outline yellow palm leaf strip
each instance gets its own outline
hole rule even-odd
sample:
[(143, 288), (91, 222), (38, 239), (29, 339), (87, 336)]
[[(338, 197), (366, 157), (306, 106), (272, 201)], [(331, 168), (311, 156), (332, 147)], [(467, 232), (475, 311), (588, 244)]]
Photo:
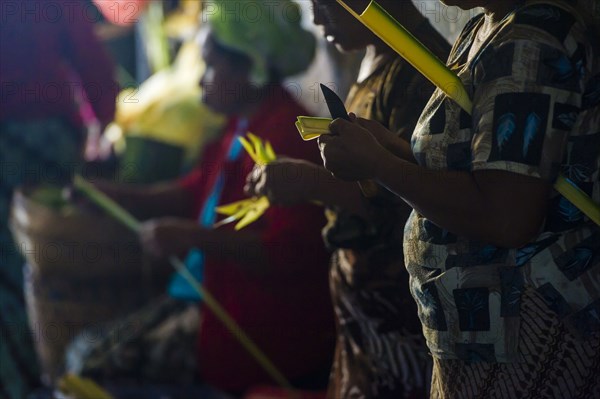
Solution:
[(557, 180), (555, 184), (555, 189), (585, 214), (595, 223), (600, 226), (600, 205), (595, 203), (590, 197), (572, 182), (561, 175)]
[(342, 0), (336, 1), (400, 55), (449, 97), (455, 101), (466, 111), (472, 113), (472, 103), (467, 92), (459, 77), (453, 72), (426, 47), (375, 1), (371, 1), (367, 7), (361, 14), (357, 13)]
[(239, 220), (247, 214), (253, 207), (252, 203), (248, 203), (242, 208), (237, 212), (232, 215), (225, 218), (213, 224), (212, 228), (215, 229), (219, 228), (225, 225), (235, 222)]
[(333, 120), (330, 118), (317, 118), (302, 116), (298, 116), (295, 125), (303, 140), (306, 141), (312, 140), (317, 138), (321, 135), (330, 133), (329, 130), (329, 125)]
[(259, 161), (258, 163), (263, 165), (268, 163), (269, 161), (265, 151), (263, 142), (261, 138), (257, 136), (250, 132), (248, 132), (247, 135), (254, 147), (255, 154), (256, 154)]
[(63, 376), (59, 381), (59, 388), (67, 393), (74, 396), (78, 399), (113, 399), (113, 397), (97, 385), (96, 383), (89, 379), (82, 378), (76, 375), (70, 373)]
[(254, 199), (250, 198), (228, 204), (218, 206), (214, 209), (216, 209), (217, 213), (224, 215), (230, 216), (238, 212), (248, 206)]
[(235, 230), (240, 230), (259, 219), (266, 211), (269, 208), (270, 204), (267, 197), (260, 197), (256, 202), (253, 207), (240, 221), (235, 227)]
[(252, 145), (243, 137), (238, 137), (238, 139), (248, 154), (255, 163), (259, 163), (259, 158), (258, 160), (257, 155), (254, 150)]
[(269, 162), (275, 161), (277, 158), (277, 157), (273, 148), (270, 142), (266, 140), (265, 145), (265, 152)]

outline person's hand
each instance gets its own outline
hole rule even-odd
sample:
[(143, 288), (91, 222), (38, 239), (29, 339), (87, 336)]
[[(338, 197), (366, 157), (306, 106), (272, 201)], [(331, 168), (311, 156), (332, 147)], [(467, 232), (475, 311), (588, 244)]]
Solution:
[(114, 149), (112, 143), (108, 140), (106, 136), (102, 134), (102, 130), (98, 122), (94, 123), (91, 123), (88, 129), (87, 139), (84, 148), (84, 159), (88, 162), (93, 162), (95, 161), (100, 162), (109, 159), (114, 153)]
[(394, 147), (394, 143), (399, 140), (398, 135), (392, 132), (386, 128), (380, 123), (378, 121), (361, 118), (352, 118), (354, 121), (367, 130), (372, 134), (379, 143), (383, 147), (390, 151), (392, 151)]
[(369, 131), (362, 126), (353, 118), (355, 122), (350, 122), (343, 119), (336, 119), (330, 125), (331, 135), (323, 135), (319, 137), (319, 146), (325, 167), (338, 179), (350, 181), (373, 179), (380, 164), (388, 152)]
[(303, 160), (288, 158), (281, 158), (266, 165), (256, 165), (253, 170), (248, 176), (245, 188), (245, 192), (250, 196), (266, 196), (273, 205), (289, 206), (310, 201), (310, 195), (317, 182), (316, 181), (319, 177), (318, 170), (319, 166)]
[(158, 258), (166, 258), (171, 255), (182, 256), (186, 254), (194, 245), (194, 241), (202, 233), (203, 229), (194, 222), (186, 219), (170, 218), (163, 218), (151, 220), (142, 224), (139, 233), (140, 240), (144, 251)]

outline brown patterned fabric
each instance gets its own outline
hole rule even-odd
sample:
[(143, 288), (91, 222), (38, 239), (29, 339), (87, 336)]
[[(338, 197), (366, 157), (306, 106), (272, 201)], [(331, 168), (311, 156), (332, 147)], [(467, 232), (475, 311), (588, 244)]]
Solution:
[(434, 371), (432, 383), (432, 399), (512, 399), (516, 398), (523, 399), (554, 398), (560, 399), (581, 398), (591, 399), (600, 397), (600, 385), (597, 380), (600, 373), (600, 334), (596, 333), (587, 341), (579, 341), (548, 307), (544, 299), (536, 290), (529, 288), (524, 291), (522, 300), (519, 351), (523, 359), (516, 363), (467, 363), (460, 360), (444, 360), (434, 359)]
[[(431, 367), (431, 361), (421, 332), (415, 304), (408, 291), (408, 277), (402, 261), (402, 247), (398, 243), (402, 236), (403, 226), (410, 210), (407, 205), (381, 187), (377, 196), (367, 199), (371, 218), (367, 220), (335, 210), (329, 210), (330, 222), (324, 233), (327, 242), (338, 250), (333, 254), (330, 271), (330, 282), (338, 329), (336, 352), (328, 396), (333, 399), (352, 398), (423, 398), (428, 396)], [(399, 56), (389, 55), (376, 59), (365, 58), (363, 66), (370, 65), (365, 74), (366, 78), (353, 86), (346, 103), (348, 110), (362, 117), (376, 120), (405, 137), (409, 138), (419, 114), (433, 90), (433, 86)], [(442, 58), (448, 53), (449, 45), (437, 34), (429, 23), (423, 23), (416, 34), (427, 39), (424, 43)]]

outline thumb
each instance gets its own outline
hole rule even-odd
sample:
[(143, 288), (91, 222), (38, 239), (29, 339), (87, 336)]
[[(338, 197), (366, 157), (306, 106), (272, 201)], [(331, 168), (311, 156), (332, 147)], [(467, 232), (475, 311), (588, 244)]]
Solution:
[(387, 128), (377, 121), (364, 119), (360, 117), (357, 122), (360, 126), (369, 131), (378, 141), (382, 142), (386, 142), (392, 137), (396, 135), (387, 129)]
[(330, 130), (333, 135), (342, 135), (344, 131), (348, 126), (352, 124), (353, 123), (341, 118), (336, 118), (329, 126)]
[(378, 122), (371, 120), (363, 118), (357, 118), (356, 121), (360, 126), (369, 130), (370, 130), (376, 127), (378, 123)]

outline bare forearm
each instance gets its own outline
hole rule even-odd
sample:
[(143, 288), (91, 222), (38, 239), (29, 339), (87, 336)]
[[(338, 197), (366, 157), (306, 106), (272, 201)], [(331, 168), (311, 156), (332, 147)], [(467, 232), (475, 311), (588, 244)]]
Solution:
[(153, 218), (173, 216), (174, 217), (190, 217), (192, 206), (192, 199), (185, 190), (174, 183), (138, 186), (132, 185), (119, 184), (105, 181), (97, 181), (93, 183), (102, 191), (115, 200), (121, 205), (142, 220)]
[(397, 157), (407, 161), (408, 162), (415, 164), (417, 163), (412, 150), (410, 143), (406, 140), (399, 136), (392, 140), (386, 143), (386, 149)]
[(240, 232), (228, 230), (203, 230), (194, 235), (190, 243), (190, 247), (198, 248), (204, 251), (207, 256), (220, 260), (226, 260), (235, 262), (244, 268), (254, 273), (262, 274), (268, 270), (268, 259), (260, 235), (252, 232)]
[[(390, 155), (381, 160), (376, 172), (377, 181), (401, 197), (422, 215), (453, 233), (500, 246), (511, 247), (519, 246), (528, 241), (536, 232), (536, 227), (541, 223), (545, 195), (544, 184), (528, 177), (515, 175), (510, 176), (510, 184), (507, 188), (507, 174), (500, 172), (485, 172), (485, 179), (478, 179), (474, 173), (458, 171), (436, 170), (427, 169)], [(534, 192), (539, 202), (531, 201), (534, 206), (512, 206), (521, 195), (527, 195), (527, 186), (540, 184), (540, 189)]]
[(366, 129), (376, 138), (380, 145), (381, 145), (393, 154), (398, 157), (412, 163), (416, 163), (412, 150), (409, 137), (412, 135), (413, 128), (404, 127), (396, 132), (392, 132), (376, 121), (359, 118), (357, 120), (358, 124)]
[(317, 202), (325, 206), (334, 207), (338, 207), (353, 213), (361, 215), (365, 214), (366, 210), (361, 192), (359, 186), (354, 182), (350, 182), (342, 181), (333, 177), (330, 172), (324, 168), (319, 166), (316, 172), (316, 176), (312, 184), (312, 188), (308, 192), (310, 197), (309, 200)]

